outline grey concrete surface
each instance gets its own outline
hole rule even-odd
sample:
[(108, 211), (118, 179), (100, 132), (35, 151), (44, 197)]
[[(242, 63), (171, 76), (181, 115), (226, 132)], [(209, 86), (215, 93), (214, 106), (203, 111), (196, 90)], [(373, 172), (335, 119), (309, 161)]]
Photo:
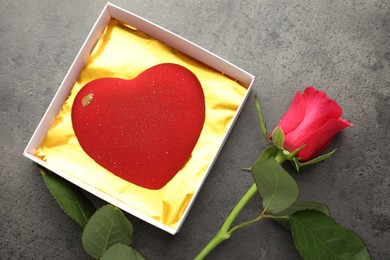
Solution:
[[(374, 259), (390, 259), (389, 243), (390, 239), (390, 151), (390, 2), (386, 0), (323, 0), (201, 1), (172, 0), (156, 1), (135, 1), (115, 0), (114, 3), (170, 30), (221, 56), (257, 76), (252, 95), (257, 94), (260, 98), (269, 128), (276, 123), (287, 107), (294, 93), (311, 84), (324, 90), (344, 108), (344, 117), (355, 124), (337, 136), (329, 149), (339, 148), (333, 158), (303, 174), (293, 174), (301, 188), (301, 198), (328, 204), (335, 219), (345, 226), (354, 230), (362, 237)], [(82, 229), (62, 212), (46, 188), (35, 164), (22, 156), (23, 150), (101, 10), (106, 2), (102, 0), (65, 1), (51, 0), (32, 1), (14, 0), (2, 0), (0, 8), (0, 105), (1, 109), (0, 120), (0, 259), (90, 259), (83, 249), (81, 241)], [(217, 230), (233, 206), (252, 183), (251, 177), (239, 169), (251, 165), (266, 145), (261, 139), (254, 105), (251, 98), (246, 105), (179, 234), (172, 236), (127, 214), (136, 228), (134, 246), (149, 259), (192, 259)], [(212, 253), (208, 259), (300, 259), (289, 233), (270, 221), (263, 221), (235, 234)], [(260, 198), (255, 197), (238, 220), (250, 219), (259, 212)], [(104, 201), (91, 197), (97, 205), (103, 205)]]

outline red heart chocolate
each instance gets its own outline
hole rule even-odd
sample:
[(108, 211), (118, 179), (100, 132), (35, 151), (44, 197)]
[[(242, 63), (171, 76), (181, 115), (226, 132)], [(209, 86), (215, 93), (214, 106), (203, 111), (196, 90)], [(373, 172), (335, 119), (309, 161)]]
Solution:
[(116, 78), (101, 78), (90, 82), (81, 89), (75, 98), (72, 109), (72, 124), (77, 138), (84, 151), (100, 165), (121, 178), (139, 186), (150, 189), (159, 189), (165, 186), (188, 161), (202, 130), (205, 118), (205, 105), (204, 94), (200, 82), (192, 72), (182, 66), (174, 64), (160, 64), (146, 70), (131, 80)]

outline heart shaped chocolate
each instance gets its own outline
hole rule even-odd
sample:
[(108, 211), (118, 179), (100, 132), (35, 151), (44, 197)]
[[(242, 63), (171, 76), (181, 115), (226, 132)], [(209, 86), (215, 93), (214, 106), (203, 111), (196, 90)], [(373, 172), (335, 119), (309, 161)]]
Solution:
[(131, 80), (116, 78), (100, 78), (86, 84), (78, 93), (74, 101), (72, 109), (72, 122), (74, 131), (81, 146), (88, 155), (100, 165), (109, 171), (125, 180), (142, 187), (150, 189), (159, 189), (165, 186), (188, 161), (195, 146), (202, 130), (205, 118), (205, 105), (204, 94), (200, 82), (192, 72), (180, 65), (167, 63), (157, 65), (146, 70)]

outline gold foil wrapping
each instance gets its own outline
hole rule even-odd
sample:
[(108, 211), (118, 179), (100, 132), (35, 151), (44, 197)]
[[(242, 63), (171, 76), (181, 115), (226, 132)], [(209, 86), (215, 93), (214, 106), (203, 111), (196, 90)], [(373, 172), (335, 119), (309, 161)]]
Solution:
[[(247, 87), (215, 70), (178, 51), (132, 27), (112, 19), (109, 23), (93, 51), (72, 90), (35, 155), (55, 167), (77, 179), (126, 204), (135, 210), (153, 218), (166, 225), (176, 229), (193, 195), (199, 187), (214, 156), (218, 150), (225, 134), (239, 105), (242, 103)], [(104, 77), (114, 77), (132, 79), (149, 67), (166, 62), (179, 64), (186, 67), (194, 73), (200, 81), (205, 94), (206, 108), (206, 119), (201, 135), (189, 161), (166, 186), (159, 190), (150, 190), (140, 187), (121, 179), (103, 168), (87, 155), (80, 146), (74, 133), (71, 121), (71, 107), (76, 94), (85, 84), (97, 78)]]

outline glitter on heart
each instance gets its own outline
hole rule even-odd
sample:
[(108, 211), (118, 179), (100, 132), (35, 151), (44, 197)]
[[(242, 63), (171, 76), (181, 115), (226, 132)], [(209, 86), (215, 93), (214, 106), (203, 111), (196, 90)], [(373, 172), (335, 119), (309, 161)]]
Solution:
[(204, 94), (200, 82), (194, 74), (184, 67), (176, 64), (167, 63), (154, 66), (146, 70), (131, 80), (116, 78), (100, 78), (90, 82), (83, 87), (76, 96), (72, 108), (72, 123), (77, 139), (85, 152), (100, 165), (119, 177), (136, 185), (149, 189), (159, 189), (165, 186), (188, 161), (195, 146), (202, 130), (205, 118), (205, 105)]

